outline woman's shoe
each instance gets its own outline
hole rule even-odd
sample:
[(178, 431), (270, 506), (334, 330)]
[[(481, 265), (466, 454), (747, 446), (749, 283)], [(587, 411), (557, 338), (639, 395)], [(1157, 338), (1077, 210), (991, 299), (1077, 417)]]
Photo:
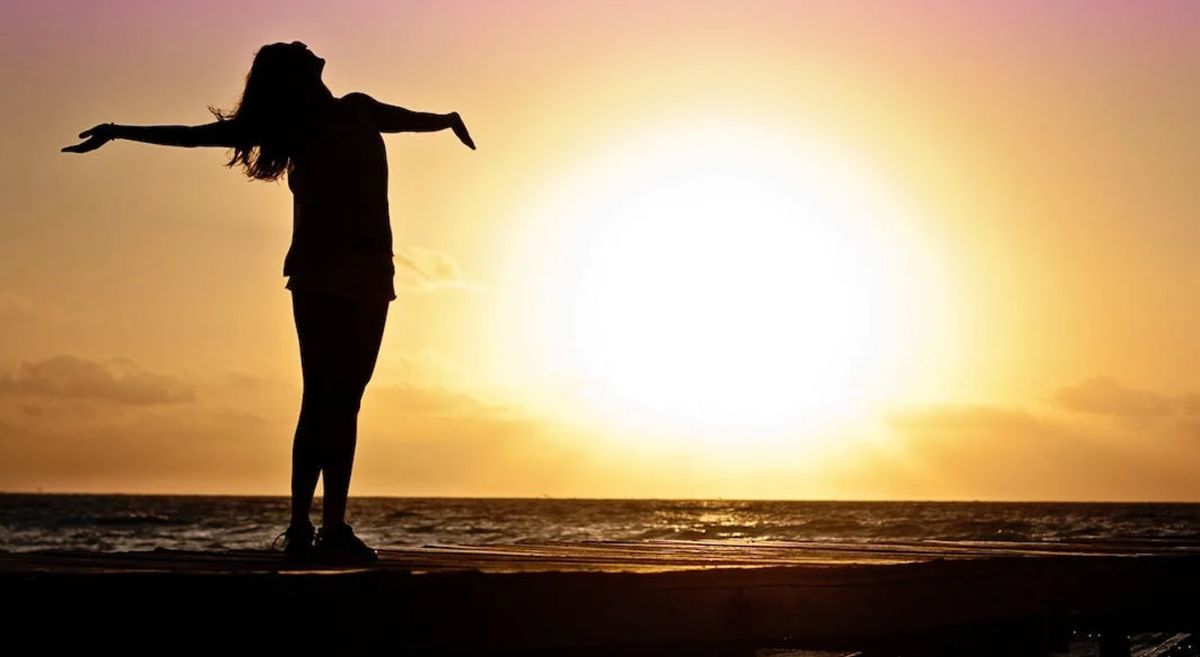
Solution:
[(359, 564), (377, 562), (379, 557), (377, 553), (354, 534), (352, 527), (346, 524), (342, 524), (332, 527), (322, 527), (317, 532), (314, 547), (314, 559), (322, 563), (339, 564)]
[(315, 529), (311, 523), (306, 525), (292, 525), (277, 537), (270, 547), (273, 551), (280, 538), (284, 539), (283, 552), (285, 561), (310, 561), (314, 554), (314, 545)]

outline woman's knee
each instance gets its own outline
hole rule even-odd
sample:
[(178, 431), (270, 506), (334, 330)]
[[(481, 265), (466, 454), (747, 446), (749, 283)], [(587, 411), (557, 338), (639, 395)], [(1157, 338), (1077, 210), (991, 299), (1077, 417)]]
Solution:
[(328, 382), (319, 384), (305, 384), (302, 405), (302, 412), (323, 416), (328, 415), (339, 415), (349, 413), (357, 413), (361, 407), (361, 401), (364, 391), (364, 386), (351, 382)]

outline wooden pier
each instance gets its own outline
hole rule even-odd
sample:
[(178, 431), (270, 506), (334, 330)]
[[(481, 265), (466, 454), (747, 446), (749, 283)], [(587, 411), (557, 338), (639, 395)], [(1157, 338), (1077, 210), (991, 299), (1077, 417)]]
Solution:
[(1191, 633), (1200, 628), (1200, 545), (1129, 542), (1096, 544), (918, 543), (879, 544), (648, 541), (515, 544), (476, 546), (438, 545), (380, 551), (381, 561), (368, 567), (302, 567), (285, 565), (279, 553), (266, 551), (0, 552), (0, 580), (10, 609), (0, 616), (6, 637), (39, 640), (48, 646), (220, 649), (299, 647), (319, 642), (338, 648), (371, 648), (402, 655), (753, 655), (757, 649), (788, 647), (899, 656), (1044, 655), (1063, 650), (1073, 631), (1104, 635), (1102, 657), (1130, 654), (1123, 636), (1133, 632)]

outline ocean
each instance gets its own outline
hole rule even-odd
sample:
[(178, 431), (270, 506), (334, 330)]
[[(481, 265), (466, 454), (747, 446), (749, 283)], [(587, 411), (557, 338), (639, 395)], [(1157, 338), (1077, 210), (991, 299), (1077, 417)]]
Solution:
[[(593, 540), (696, 540), (885, 542), (935, 540), (967, 543), (983, 541), (1160, 542), (1167, 544), (1200, 542), (1200, 504), (1134, 503), (886, 502), (500, 498), (353, 498), (347, 520), (364, 540), (378, 548), (430, 545)], [(289, 503), (286, 497), (34, 494), (0, 494), (0, 549), (11, 551), (54, 549), (113, 551), (154, 549), (264, 549), (287, 527)], [(312, 517), (319, 526), (319, 497)]]

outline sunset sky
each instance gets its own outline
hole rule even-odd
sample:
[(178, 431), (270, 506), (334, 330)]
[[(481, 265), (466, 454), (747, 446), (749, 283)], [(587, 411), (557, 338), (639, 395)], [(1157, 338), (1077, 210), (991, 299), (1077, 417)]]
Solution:
[(461, 113), (479, 148), (469, 151), (449, 133), (386, 135), (398, 286), (374, 379), (364, 396), (352, 495), (397, 495), (825, 499), (1200, 500), (1200, 2), (1147, 0), (590, 2), (103, 2), (6, 0), (0, 10), (0, 177), (0, 490), (287, 494), (290, 446), (301, 397), (299, 355), (282, 262), (290, 239), (292, 199), (285, 183), (250, 182), (219, 148), (180, 149), (117, 140), (87, 155), (58, 152), (93, 124), (198, 124), (213, 120), (207, 106), (233, 109), (258, 46), (299, 39), (327, 61), (323, 80), (338, 97), (355, 90), (414, 110)]

